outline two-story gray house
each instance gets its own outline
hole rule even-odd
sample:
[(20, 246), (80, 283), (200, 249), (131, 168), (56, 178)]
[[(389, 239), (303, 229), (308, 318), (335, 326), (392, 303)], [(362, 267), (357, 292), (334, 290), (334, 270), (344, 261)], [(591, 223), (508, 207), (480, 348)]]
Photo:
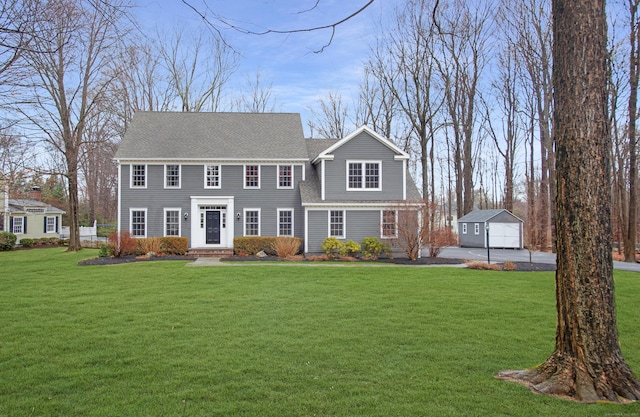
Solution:
[(189, 238), (189, 248), (224, 252), (233, 248), (233, 238), (240, 236), (294, 236), (304, 238), (304, 253), (318, 253), (323, 240), (328, 236), (359, 241), (368, 235), (390, 240), (397, 237), (396, 208), (401, 201), (418, 201), (421, 197), (408, 171), (409, 156), (387, 139), (364, 126), (342, 139), (304, 139), (300, 114), (284, 113), (203, 113), (137, 112), (115, 156), (119, 172), (118, 195), (118, 229), (138, 237), (181, 236)]

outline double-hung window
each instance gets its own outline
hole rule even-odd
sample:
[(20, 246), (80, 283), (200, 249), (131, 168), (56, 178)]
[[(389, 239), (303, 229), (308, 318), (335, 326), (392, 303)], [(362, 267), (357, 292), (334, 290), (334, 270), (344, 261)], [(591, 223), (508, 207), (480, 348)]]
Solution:
[(463, 223), (462, 226), (462, 234), (467, 234), (467, 223)]
[(135, 237), (146, 237), (147, 223), (147, 209), (130, 209), (130, 233)]
[(293, 236), (293, 209), (278, 209), (278, 236)]
[(221, 169), (220, 165), (205, 165), (205, 188), (221, 188)]
[(131, 188), (146, 188), (146, 165), (138, 164), (132, 164), (131, 167)]
[(347, 161), (347, 191), (381, 191), (381, 162), (377, 161)]
[(180, 236), (180, 209), (164, 209), (165, 225), (165, 236)]
[(394, 210), (383, 210), (381, 216), (381, 236), (384, 238), (397, 238), (397, 212)]
[(283, 189), (289, 189), (293, 188), (293, 169), (292, 165), (278, 165), (278, 187), (276, 188)]
[(260, 165), (244, 165), (245, 175), (245, 184), (244, 188), (248, 188), (259, 189), (260, 187)]
[(165, 188), (180, 188), (180, 165), (170, 164), (172, 165), (165, 165)]
[(480, 225), (479, 223), (475, 223), (474, 226), (474, 231), (475, 235), (479, 235), (480, 233)]
[(25, 217), (21, 216), (14, 216), (12, 219), (12, 233), (16, 235), (18, 234), (22, 234), (26, 233), (26, 229), (25, 225), (26, 221)]
[(46, 216), (45, 219), (45, 233), (56, 233), (56, 223), (57, 217), (53, 216)]
[(260, 236), (260, 209), (245, 209), (244, 212), (245, 223), (245, 227), (244, 236)]
[(329, 210), (329, 237), (344, 238), (345, 234), (345, 212), (342, 210)]

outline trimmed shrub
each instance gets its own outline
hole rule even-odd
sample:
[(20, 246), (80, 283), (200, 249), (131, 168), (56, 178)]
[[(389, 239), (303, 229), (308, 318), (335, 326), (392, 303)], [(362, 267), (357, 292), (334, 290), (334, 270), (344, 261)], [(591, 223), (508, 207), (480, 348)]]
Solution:
[[(138, 248), (138, 245), (135, 237), (133, 237), (128, 231), (124, 231), (119, 233), (115, 232), (111, 233), (108, 238), (108, 244), (113, 250), (113, 256), (118, 257), (125, 255), (135, 255)], [(118, 246), (118, 240), (120, 243)]]
[(502, 270), (501, 266), (497, 264), (490, 264), (486, 262), (482, 261), (467, 261), (466, 264), (469, 269), (484, 270), (493, 270), (495, 271)]
[(16, 244), (17, 236), (9, 232), (0, 232), (0, 251), (10, 251), (14, 249)]
[(161, 243), (160, 238), (156, 237), (152, 237), (148, 238), (140, 238), (136, 239), (137, 243), (137, 254), (144, 255), (150, 253), (156, 253), (160, 252)]
[(320, 247), (323, 252), (331, 259), (335, 259), (340, 256), (346, 255), (345, 245), (343, 242), (334, 237), (328, 237), (323, 240), (323, 242)]
[(258, 252), (263, 251), (269, 255), (275, 255), (273, 247), (276, 237), (254, 236), (249, 236), (247, 237), (238, 237), (234, 238), (234, 254), (246, 253), (248, 255), (256, 255)]
[(387, 244), (382, 242), (376, 237), (370, 236), (372, 237), (365, 237), (362, 242), (362, 250), (363, 254), (366, 258), (370, 258), (376, 261), (382, 253), (390, 257), (391, 252), (391, 248)]
[(188, 238), (184, 237), (172, 237), (164, 237), (160, 238), (160, 251), (166, 254), (171, 255), (186, 255), (188, 248)]
[(344, 251), (346, 256), (350, 257), (354, 257), (361, 252), (361, 245), (358, 243), (352, 240), (347, 240), (344, 245)]
[(34, 239), (30, 238), (23, 238), (20, 240), (20, 244), (22, 247), (29, 248), (33, 247), (35, 242)]
[(279, 258), (288, 258), (298, 254), (302, 246), (303, 241), (301, 238), (291, 237), (276, 237), (273, 243), (273, 250)]
[(100, 247), (99, 257), (111, 257), (114, 255), (113, 250), (113, 249), (110, 245), (106, 244), (103, 243)]

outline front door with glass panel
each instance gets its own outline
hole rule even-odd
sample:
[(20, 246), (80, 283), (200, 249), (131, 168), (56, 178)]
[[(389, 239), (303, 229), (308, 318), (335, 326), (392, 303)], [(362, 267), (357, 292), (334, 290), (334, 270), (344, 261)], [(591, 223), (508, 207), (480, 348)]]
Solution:
[(206, 244), (221, 244), (221, 212), (218, 210), (206, 210)]

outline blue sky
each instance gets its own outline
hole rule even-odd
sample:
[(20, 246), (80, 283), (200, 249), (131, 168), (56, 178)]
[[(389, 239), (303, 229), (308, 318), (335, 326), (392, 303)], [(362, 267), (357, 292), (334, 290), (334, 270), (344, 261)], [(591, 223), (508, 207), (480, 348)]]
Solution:
[[(376, 0), (367, 10), (337, 28), (332, 44), (321, 53), (313, 53), (329, 41), (331, 30), (286, 35), (272, 34), (261, 36), (243, 34), (233, 30), (224, 30), (224, 35), (232, 46), (242, 55), (240, 65), (228, 88), (246, 89), (247, 77), (254, 77), (258, 71), (264, 84), (271, 84), (278, 111), (302, 113), (305, 126), (309, 116), (308, 107), (313, 106), (330, 91), (339, 91), (351, 109), (356, 96), (363, 65), (369, 54), (369, 48), (373, 44), (380, 19), (391, 14), (393, 7), (401, 0)], [(365, 4), (367, 0), (321, 0), (314, 10), (304, 13), (298, 13), (312, 8), (317, 0), (188, 0), (195, 7), (204, 11), (203, 3), (207, 3), (212, 11), (238, 25), (258, 31), (268, 28), (285, 30), (306, 28), (333, 23), (356, 11)], [(139, 8), (135, 12), (145, 27), (154, 32), (156, 26), (161, 29), (184, 25), (191, 26), (201, 25), (200, 17), (180, 0), (137, 0)]]

